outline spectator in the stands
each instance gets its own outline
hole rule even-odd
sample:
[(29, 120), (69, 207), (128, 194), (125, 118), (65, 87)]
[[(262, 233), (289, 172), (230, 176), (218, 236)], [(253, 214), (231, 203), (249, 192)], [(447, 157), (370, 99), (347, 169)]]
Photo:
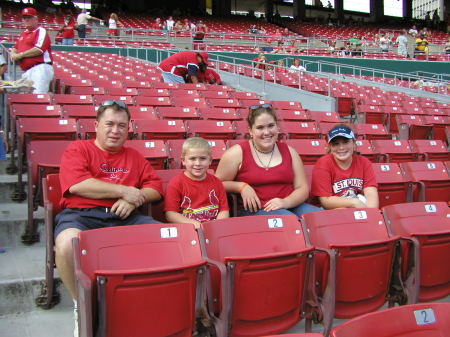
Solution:
[(208, 169), (212, 162), (212, 156), (210, 147), (208, 141), (199, 137), (193, 137), (188, 139), (183, 143), (182, 150), (182, 161), (185, 171), (180, 173), (171, 179), (167, 185), (164, 211), (168, 222), (173, 223), (193, 223), (198, 229), (202, 222), (218, 219), (229, 218), (229, 210), (226, 193), (222, 182), (212, 174), (208, 173)]
[(120, 25), (122, 25), (118, 18), (118, 15), (115, 13), (111, 13), (108, 23), (108, 33), (107, 31), (108, 36), (115, 38), (115, 37), (119, 36), (119, 32), (118, 27)]
[(448, 38), (444, 46), (444, 50), (446, 54), (450, 54), (450, 36), (448, 36)]
[(425, 33), (421, 33), (419, 37), (416, 39), (415, 44), (416, 42), (415, 51), (415, 55), (426, 54), (428, 54), (429, 48), (428, 50), (428, 45), (429, 43), (426, 37)]
[(22, 19), (25, 30), (20, 35), (10, 52), (10, 57), (12, 61), (17, 63), (23, 71), (22, 78), (33, 82), (34, 89), (33, 93), (38, 94), (45, 94), (49, 92), (50, 83), (54, 75), (54, 70), (52, 64), (53, 61), (51, 53), (51, 42), (49, 34), (44, 28), (39, 26), (38, 21), (37, 12), (34, 8), (28, 7), (22, 10)]
[(408, 34), (413, 37), (416, 38), (418, 35), (419, 34), (417, 29), (415, 24), (414, 26), (413, 24), (412, 28), (409, 29)]
[(270, 214), (274, 215), (281, 214), (293, 214), (300, 216), (305, 213), (316, 211), (320, 209), (306, 203), (309, 193), (309, 189), (302, 161), (298, 153), (284, 142), (279, 142), (279, 125), (275, 110), (270, 104), (250, 106), (247, 118), (250, 140), (245, 140), (229, 148), (222, 156), (215, 175), (222, 180), (227, 192), (238, 193), (238, 216)]
[(59, 176), (61, 185), (62, 198), (60, 204), (63, 210), (56, 216), (56, 226), (54, 231), (55, 247), (55, 262), (62, 280), (74, 302), (74, 315), (75, 325), (74, 336), (78, 336), (78, 323), (77, 292), (74, 271), (72, 241), (80, 231), (100, 229), (108, 227), (158, 223), (153, 218), (140, 214), (137, 208), (147, 203), (160, 200), (162, 195), (162, 185), (161, 181), (148, 161), (137, 151), (131, 147), (124, 146), (128, 136), (130, 116), (127, 106), (121, 101), (108, 100), (103, 102), (98, 109), (95, 124), (96, 138), (89, 140), (78, 140), (71, 143), (65, 150), (62, 156)]
[(215, 70), (208, 67), (208, 68), (205, 69), (205, 72), (198, 72), (197, 75), (198, 81), (202, 83), (222, 85), (222, 81), (220, 76)]
[(328, 133), (328, 141), (327, 154), (321, 157), (316, 163), (313, 171), (311, 189), (311, 197), (317, 197), (322, 207), (326, 209), (347, 208), (379, 208), (379, 203), (376, 178), (370, 161), (365, 157), (356, 154), (356, 138), (353, 131), (348, 125), (338, 124), (331, 129)]
[(75, 33), (75, 23), (73, 19), (72, 15), (66, 15), (64, 18), (64, 23), (60, 28), (59, 32), (62, 39), (62, 45), (73, 45), (74, 41)]
[(401, 56), (407, 57), (408, 55), (408, 40), (406, 34), (406, 30), (402, 30), (402, 33), (397, 37), (396, 42), (398, 45), (398, 55), (403, 55)]
[(156, 30), (162, 30), (163, 28), (163, 26), (160, 18), (158, 18), (160, 17), (156, 18), (154, 22), (152, 24), (150, 28)]
[(81, 13), (77, 16), (77, 26), (78, 36), (81, 40), (86, 38), (86, 26), (88, 25), (88, 21), (91, 20), (95, 20), (99, 22), (102, 22), (102, 20), (98, 18), (92, 16), (87, 13), (86, 9), (82, 9)]
[(248, 30), (249, 33), (254, 34), (258, 34), (259, 32), (259, 31), (256, 26), (257, 25), (252, 25)]
[(300, 60), (297, 58), (296, 57), (293, 61), (293, 64), (290, 66), (289, 71), (289, 72), (294, 73), (298, 72), (302, 73), (306, 71), (306, 68), (304, 67), (300, 64)]
[(189, 75), (193, 84), (199, 82), (197, 77), (199, 72), (205, 72), (208, 65), (208, 54), (204, 52), (186, 51), (181, 51), (170, 56), (162, 61), (158, 66), (162, 73), (163, 78), (165, 83), (185, 83), (185, 77)]
[(267, 66), (267, 61), (264, 53), (262, 52), (260, 52), (256, 57), (252, 59), (253, 63), (252, 63), (254, 68), (261, 69), (265, 70)]
[(379, 43), (379, 47), (382, 52), (389, 52), (390, 41), (388, 37), (384, 34), (380, 34), (380, 37), (378, 43)]
[(169, 31), (173, 30), (175, 22), (174, 21), (172, 17), (173, 16), (168, 16), (170, 17), (166, 20), (165, 25), (165, 29)]
[(195, 30), (191, 33), (193, 33), (193, 42), (194, 50), (200, 49), (204, 49), (202, 45), (204, 41), (205, 36), (208, 30), (207, 26), (204, 24), (202, 20), (199, 20), (197, 26), (196, 24)]

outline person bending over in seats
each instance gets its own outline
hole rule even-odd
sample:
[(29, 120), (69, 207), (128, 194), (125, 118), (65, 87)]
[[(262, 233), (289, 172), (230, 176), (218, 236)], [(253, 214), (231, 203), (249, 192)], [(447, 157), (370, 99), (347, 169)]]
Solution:
[(344, 124), (338, 124), (329, 131), (328, 136), (328, 154), (320, 158), (315, 165), (313, 172), (312, 179), (311, 195), (318, 198), (322, 207), (326, 209), (345, 208), (378, 208), (379, 204), (377, 184), (371, 162), (366, 158), (354, 153), (356, 150), (356, 144), (354, 132), (351, 128)]
[(63, 211), (56, 216), (56, 226), (54, 231), (56, 264), (62, 280), (74, 300), (75, 308), (75, 328), (74, 335), (77, 336), (76, 288), (74, 274), (72, 240), (80, 231), (112, 226), (159, 223), (152, 218), (143, 215), (137, 211), (138, 207), (149, 202), (160, 200), (162, 195), (162, 185), (161, 181), (147, 160), (135, 150), (124, 146), (129, 130), (130, 115), (127, 107), (122, 101), (105, 101), (98, 109), (95, 125), (96, 129), (96, 138), (92, 140), (78, 140), (70, 144), (63, 154), (60, 169), (60, 179), (62, 195), (61, 204)]
[(428, 45), (429, 43), (426, 37), (426, 33), (422, 32), (415, 42), (416, 44), (414, 54), (415, 52), (415, 56), (422, 54), (423, 54), (427, 55), (429, 51)]
[(26, 30), (22, 32), (17, 41), (11, 50), (10, 55), (11, 61), (16, 62), (24, 72), (21, 78), (33, 82), (34, 89), (33, 93), (38, 94), (45, 94), (49, 92), (51, 82), (54, 76), (54, 72), (52, 64), (51, 45), (51, 41), (48, 32), (43, 28), (38, 25), (38, 19), (36, 9), (29, 7), (22, 9), (22, 20)]
[(220, 75), (214, 70), (210, 68), (206, 68), (204, 72), (198, 72), (197, 75), (198, 81), (201, 83), (222, 85), (222, 81)]
[(309, 193), (309, 189), (302, 162), (296, 151), (285, 143), (278, 141), (279, 131), (277, 116), (270, 104), (264, 104), (250, 107), (247, 119), (250, 136), (250, 140), (244, 140), (228, 149), (223, 155), (216, 171), (216, 176), (223, 181), (226, 191), (239, 194), (238, 207), (238, 216), (269, 214), (294, 214), (298, 216), (321, 209), (306, 203)]
[(164, 82), (169, 83), (185, 83), (185, 76), (189, 75), (191, 79), (192, 83), (199, 83), (197, 76), (199, 71), (204, 72), (208, 65), (208, 54), (204, 52), (186, 51), (181, 51), (170, 56), (162, 61), (158, 66), (162, 73)]
[(229, 211), (226, 192), (222, 183), (218, 178), (207, 172), (212, 161), (212, 157), (210, 147), (208, 143), (205, 139), (198, 137), (193, 137), (188, 139), (183, 143), (182, 150), (182, 162), (185, 168), (185, 171), (172, 178), (167, 185), (165, 207), (167, 221), (173, 223), (193, 223), (197, 229), (202, 222), (229, 217)]

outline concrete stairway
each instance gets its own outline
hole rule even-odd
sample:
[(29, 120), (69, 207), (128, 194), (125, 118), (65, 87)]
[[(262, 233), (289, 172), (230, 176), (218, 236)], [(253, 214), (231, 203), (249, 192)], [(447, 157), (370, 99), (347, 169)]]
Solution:
[(73, 332), (73, 319), (72, 302), (64, 288), (59, 286), (62, 302), (50, 310), (44, 310), (37, 307), (34, 302), (41, 289), (41, 283), (44, 279), (45, 255), (45, 234), (43, 230), (43, 221), (44, 213), (41, 207), (35, 212), (34, 217), (40, 220), (38, 230), (40, 234), (40, 242), (27, 246), (21, 242), (21, 236), (25, 228), (27, 213), (27, 200), (17, 204), (9, 199), (18, 176), (6, 174), (5, 170), (9, 162), (1, 161), (0, 166), (0, 336), (14, 337), (18, 336), (25, 337), (52, 337), (71, 336)]

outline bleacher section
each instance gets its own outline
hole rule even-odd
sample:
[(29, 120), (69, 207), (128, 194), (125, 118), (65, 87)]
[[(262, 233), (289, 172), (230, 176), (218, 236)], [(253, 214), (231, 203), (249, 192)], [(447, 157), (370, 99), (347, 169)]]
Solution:
[[(138, 149), (155, 168), (167, 174), (173, 169), (179, 170), (179, 147), (183, 139), (195, 135), (207, 138), (213, 150), (213, 170), (227, 147), (249, 137), (245, 120), (249, 105), (269, 103), (277, 110), (280, 121), (280, 139), (295, 148), (310, 173), (316, 160), (326, 152), (326, 132), (339, 121), (351, 122), (358, 137), (358, 150), (372, 161), (380, 187), (381, 209), (343, 209), (311, 213), (303, 218), (260, 216), (251, 221), (238, 217), (206, 223), (198, 233), (193, 228), (173, 223), (109, 229), (108, 237), (87, 231), (74, 243), (77, 255), (76, 268), (83, 294), (80, 304), (83, 336), (94, 336), (94, 323), (97, 317), (102, 334), (113, 330), (138, 336), (145, 331), (153, 335), (190, 336), (201, 323), (194, 318), (209, 319), (219, 336), (259, 336), (310, 329), (313, 321), (313, 331), (326, 335), (344, 319), (352, 318), (384, 308), (389, 304), (434, 300), (448, 301), (450, 278), (445, 258), (450, 256), (449, 246), (450, 154), (449, 149), (450, 105), (430, 98), (413, 97), (401, 92), (388, 94), (377, 87), (360, 86), (343, 80), (325, 81), (322, 76), (309, 73), (293, 74), (284, 69), (261, 70), (211, 61), (211, 66), (228, 73), (232, 70), (249, 81), (260, 82), (260, 78), (269, 79), (281, 91), (294, 88), (313, 92), (319, 100), (330, 92), (337, 102), (335, 111), (307, 109), (308, 101), (269, 99), (260, 93), (235, 90), (236, 83), (228, 82), (224, 85), (163, 83), (156, 65), (136, 59), (110, 54), (59, 51), (54, 53), (55, 82), (49, 95), (7, 94), (7, 112), (11, 121), (12, 162), (20, 168), (14, 193), (16, 201), (24, 200), (25, 182), (28, 188), (28, 209), (23, 242), (31, 245), (39, 240), (40, 228), (36, 211), (45, 207), (45, 236), (38, 252), (41, 273), (38, 279), (45, 282), (39, 297), (23, 291), (25, 297), (38, 297), (37, 304), (46, 309), (57, 303), (52, 234), (55, 216), (58, 212), (59, 181), (56, 175), (62, 150), (73, 139), (89, 139), (95, 134), (94, 121), (96, 109), (104, 100), (122, 100), (129, 105), (131, 116), (128, 145)], [(216, 26), (212, 20), (206, 24), (223, 33), (233, 32), (236, 22), (230, 21)], [(410, 228), (403, 221), (407, 207), (413, 207), (418, 224)], [(146, 18), (123, 17), (126, 24), (147, 25)], [(122, 264), (117, 254), (124, 254), (133, 261), (132, 265)], [(160, 203), (152, 206), (154, 214), (162, 215)], [(11, 235), (1, 244), (17, 246)], [(22, 180), (22, 165), (28, 165), (27, 179)], [(25, 287), (7, 279), (7, 286)], [(164, 259), (147, 259), (150, 254)], [(267, 25), (266, 29), (272, 32), (276, 27)], [(437, 220), (430, 222), (428, 212)], [(133, 302), (133, 311), (125, 306)], [(124, 235), (130, 240), (123, 246)]]

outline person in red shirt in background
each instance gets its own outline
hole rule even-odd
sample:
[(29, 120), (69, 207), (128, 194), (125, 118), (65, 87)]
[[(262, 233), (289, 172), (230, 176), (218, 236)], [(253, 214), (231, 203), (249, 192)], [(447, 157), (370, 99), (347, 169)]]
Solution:
[(75, 31), (75, 23), (72, 16), (70, 15), (66, 15), (64, 19), (64, 25), (60, 28), (59, 32), (62, 39), (62, 45), (73, 45), (74, 41)]
[(206, 25), (200, 20), (197, 24), (193, 37), (193, 46), (194, 50), (200, 49), (203, 50), (204, 48), (202, 45), (204, 41), (203, 41), (206, 34), (208, 30)]
[(185, 83), (186, 76), (190, 76), (192, 83), (197, 83), (199, 82), (197, 77), (199, 72), (204, 72), (208, 65), (208, 54), (204, 52), (186, 51), (181, 51), (170, 56), (162, 61), (158, 66), (162, 73), (164, 82), (169, 83)]
[(162, 25), (161, 20), (160, 18), (156, 18), (154, 23), (152, 24), (150, 28), (152, 29), (159, 30), (163, 29), (163, 23)]
[(54, 75), (54, 71), (52, 66), (51, 41), (48, 32), (43, 28), (38, 25), (38, 19), (36, 9), (29, 7), (22, 9), (22, 17), (23, 23), (26, 29), (22, 32), (17, 41), (11, 50), (10, 57), (12, 61), (18, 63), (20, 67), (24, 72), (22, 78), (33, 82), (34, 89), (33, 93), (44, 94), (49, 92), (49, 86)]
[(210, 68), (206, 68), (205, 72), (198, 72), (197, 75), (198, 81), (201, 83), (222, 85), (222, 82), (219, 74), (214, 70)]

